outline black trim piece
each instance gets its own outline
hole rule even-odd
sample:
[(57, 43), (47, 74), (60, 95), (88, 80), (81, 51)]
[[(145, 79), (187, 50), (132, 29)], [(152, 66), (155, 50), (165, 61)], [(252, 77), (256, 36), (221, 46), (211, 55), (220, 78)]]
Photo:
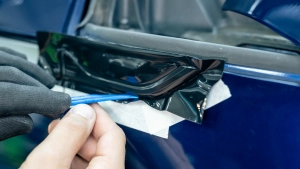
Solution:
[(197, 123), (201, 123), (206, 100), (206, 96), (214, 84), (222, 78), (225, 61), (217, 59), (202, 59), (198, 57), (186, 56), (183, 54), (172, 54), (172, 52), (165, 52), (140, 48), (135, 48), (119, 44), (66, 35), (56, 33), (38, 32), (38, 42), (40, 49), (40, 55), (39, 64), (57, 79), (63, 81), (64, 84), (70, 84), (76, 89), (80, 89), (90, 93), (132, 93), (139, 96), (140, 100), (144, 100), (148, 104), (154, 108), (160, 110), (167, 110), (182, 117)]

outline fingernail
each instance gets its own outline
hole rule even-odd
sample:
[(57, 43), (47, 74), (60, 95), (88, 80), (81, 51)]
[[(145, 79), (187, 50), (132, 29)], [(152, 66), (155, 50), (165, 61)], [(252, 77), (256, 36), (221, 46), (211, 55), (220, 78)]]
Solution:
[(94, 108), (92, 108), (89, 106), (84, 104), (81, 104), (77, 105), (71, 109), (71, 112), (82, 116), (90, 120), (91, 119), (94, 117), (95, 113), (93, 109)]

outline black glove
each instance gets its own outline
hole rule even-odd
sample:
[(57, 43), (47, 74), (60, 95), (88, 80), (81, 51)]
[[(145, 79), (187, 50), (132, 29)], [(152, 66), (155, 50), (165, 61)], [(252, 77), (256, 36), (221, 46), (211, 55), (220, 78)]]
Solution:
[(69, 108), (71, 100), (70, 96), (64, 93), (56, 92), (50, 90), (55, 84), (55, 79), (41, 68), (34, 64), (27, 61), (25, 55), (19, 53), (6, 48), (0, 47), (0, 141), (1, 141), (14, 136), (30, 133), (33, 128), (33, 122), (28, 114), (32, 113), (36, 113), (44, 115), (48, 117), (57, 118), (60, 114), (64, 112)]

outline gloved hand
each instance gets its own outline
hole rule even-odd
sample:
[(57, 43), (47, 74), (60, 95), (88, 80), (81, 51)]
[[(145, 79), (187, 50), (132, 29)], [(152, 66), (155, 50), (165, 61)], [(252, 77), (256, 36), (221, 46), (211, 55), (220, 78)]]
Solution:
[(56, 118), (57, 117), (68, 109), (70, 105), (71, 99), (69, 95), (62, 93), (52, 91), (48, 88), (52, 88), (55, 84), (55, 79), (41, 68), (34, 64), (27, 61), (25, 55), (6, 48), (0, 47), (0, 141), (1, 141), (14, 136), (30, 133), (33, 128), (33, 122), (28, 114), (32, 113), (36, 113), (44, 115), (48, 117)]

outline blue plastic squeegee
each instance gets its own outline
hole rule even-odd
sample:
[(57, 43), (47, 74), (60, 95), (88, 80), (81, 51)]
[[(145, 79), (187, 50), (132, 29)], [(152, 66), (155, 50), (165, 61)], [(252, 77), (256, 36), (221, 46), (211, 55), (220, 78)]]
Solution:
[(89, 95), (79, 96), (71, 97), (71, 106), (74, 106), (80, 104), (88, 104), (107, 101), (126, 100), (137, 100), (138, 98), (138, 96), (126, 94), (102, 94), (104, 95), (98, 94), (91, 94)]

